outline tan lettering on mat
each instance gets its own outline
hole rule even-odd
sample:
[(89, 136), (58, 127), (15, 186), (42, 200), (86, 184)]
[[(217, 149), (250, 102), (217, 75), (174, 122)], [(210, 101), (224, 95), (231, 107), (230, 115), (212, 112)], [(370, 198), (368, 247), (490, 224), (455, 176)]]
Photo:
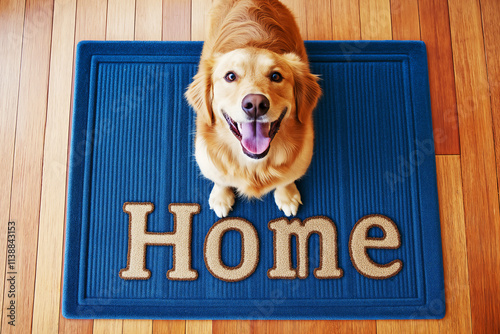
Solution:
[(173, 268), (167, 272), (167, 278), (171, 280), (196, 280), (199, 273), (191, 268), (191, 230), (192, 216), (200, 212), (200, 204), (175, 204), (173, 203), (169, 205), (169, 212), (174, 215), (174, 231), (170, 233), (155, 233), (147, 232), (147, 216), (154, 211), (154, 207), (153, 203), (136, 203), (128, 202), (123, 205), (123, 211), (129, 215), (129, 242), (128, 247), (127, 268), (120, 270), (119, 277), (126, 280), (146, 280), (150, 278), (151, 273), (146, 267), (146, 246), (159, 245), (173, 246)]
[[(351, 232), (349, 244), (349, 250), (352, 262), (357, 271), (361, 274), (369, 278), (376, 279), (386, 279), (394, 276), (400, 272), (403, 265), (401, 260), (396, 260), (384, 265), (375, 263), (367, 253), (367, 248), (382, 249), (398, 249), (401, 245), (401, 237), (398, 229), (395, 223), (387, 217), (380, 215), (370, 215), (362, 218), (358, 221)], [(384, 234), (382, 238), (372, 238), (368, 237), (368, 232), (372, 227), (377, 227), (381, 229)]]
[[(303, 223), (298, 219), (289, 220), (285, 218), (276, 219), (268, 223), (268, 228), (274, 232), (273, 238), (274, 242), (274, 267), (268, 271), (268, 277), (272, 279), (293, 279), (297, 277), (304, 279), (308, 277), (309, 258), (308, 253), (308, 241), (311, 234), (318, 233), (320, 240), (320, 266), (314, 270), (314, 276), (319, 279), (330, 279), (341, 278), (343, 275), (343, 270), (338, 267), (337, 231), (334, 222), (326, 217), (320, 216), (306, 219)], [(297, 269), (292, 268), (291, 247), (291, 241), (292, 235), (296, 235), (297, 245)]]
[[(257, 232), (254, 226), (249, 222), (241, 218), (226, 218), (220, 220), (211, 227), (205, 239), (204, 248), (204, 259), (208, 270), (213, 276), (223, 281), (232, 282), (240, 281), (247, 278), (256, 270), (259, 259), (259, 241)], [(225, 233), (232, 230), (239, 232), (241, 236), (241, 260), (238, 266), (233, 267), (229, 267), (224, 264), (222, 260), (221, 250), (222, 244), (222, 238)]]

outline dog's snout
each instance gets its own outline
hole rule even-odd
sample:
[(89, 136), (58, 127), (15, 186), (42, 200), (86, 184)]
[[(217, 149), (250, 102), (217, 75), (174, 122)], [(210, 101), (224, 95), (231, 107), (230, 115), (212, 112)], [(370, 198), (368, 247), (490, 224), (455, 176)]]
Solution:
[(270, 103), (267, 97), (261, 94), (248, 94), (243, 98), (242, 103), (242, 108), (245, 113), (252, 118), (257, 118), (266, 114), (270, 107)]

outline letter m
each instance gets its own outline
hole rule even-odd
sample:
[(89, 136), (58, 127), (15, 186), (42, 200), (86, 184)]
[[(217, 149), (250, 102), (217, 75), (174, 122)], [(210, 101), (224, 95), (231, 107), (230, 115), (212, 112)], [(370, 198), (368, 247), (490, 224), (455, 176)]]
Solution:
[[(319, 235), (320, 241), (320, 266), (314, 270), (314, 276), (319, 279), (328, 279), (339, 278), (343, 276), (343, 271), (338, 266), (337, 232), (336, 227), (333, 221), (326, 217), (311, 217), (302, 222), (298, 219), (289, 220), (285, 218), (274, 220), (268, 224), (268, 228), (273, 231), (274, 249), (274, 267), (268, 271), (268, 277), (272, 279), (293, 279), (297, 277), (303, 279), (308, 277), (309, 258), (308, 253), (308, 241), (311, 234), (315, 233)], [(297, 245), (297, 268), (292, 268), (292, 264), (291, 241), (292, 235), (296, 235)]]

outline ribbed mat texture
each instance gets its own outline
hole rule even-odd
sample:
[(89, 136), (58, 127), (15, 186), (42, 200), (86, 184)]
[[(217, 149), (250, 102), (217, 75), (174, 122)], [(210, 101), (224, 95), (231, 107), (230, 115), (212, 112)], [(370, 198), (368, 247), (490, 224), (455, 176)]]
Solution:
[[(425, 45), (420, 42), (306, 42), (313, 73), (320, 75), (323, 95), (315, 112), (315, 144), (313, 161), (306, 175), (297, 183), (304, 204), (299, 208), (298, 219), (324, 215), (334, 222), (338, 232), (338, 264), (345, 274), (339, 279), (317, 279), (312, 273), (320, 263), (319, 236), (313, 233), (309, 242), (309, 276), (305, 279), (269, 279), (266, 272), (273, 267), (273, 234), (267, 222), (284, 216), (277, 208), (271, 193), (258, 202), (238, 199), (230, 216), (244, 218), (253, 224), (258, 233), (260, 253), (257, 269), (250, 277), (238, 282), (225, 282), (213, 276), (206, 267), (203, 250), (206, 235), (218, 218), (207, 206), (212, 183), (202, 177), (194, 158), (194, 112), (182, 96), (196, 72), (202, 45), (198, 42), (83, 42), (78, 45), (69, 180), (63, 312), (66, 317), (77, 318), (228, 319), (384, 319), (443, 318), (445, 309), (440, 227)], [(148, 217), (148, 232), (173, 232), (173, 217), (167, 208), (170, 203), (198, 203), (202, 209), (192, 219), (192, 268), (198, 271), (198, 279), (191, 281), (168, 280), (165, 273), (173, 267), (173, 246), (147, 246), (146, 262), (152, 276), (147, 280), (123, 280), (118, 273), (127, 266), (129, 217), (123, 210), (124, 202), (152, 202), (156, 208)], [(349, 237), (357, 221), (369, 214), (385, 215), (395, 223), (401, 235), (401, 247), (394, 249), (369, 249), (368, 254), (375, 262), (384, 264), (399, 258), (404, 268), (394, 277), (379, 280), (365, 277), (356, 270), (349, 255)], [(235, 230), (225, 234), (222, 240), (222, 260), (229, 267), (237, 266), (241, 258), (241, 236)], [(382, 238), (382, 232), (374, 227), (368, 236)], [(293, 266), (297, 265), (295, 248), (292, 248)]]

